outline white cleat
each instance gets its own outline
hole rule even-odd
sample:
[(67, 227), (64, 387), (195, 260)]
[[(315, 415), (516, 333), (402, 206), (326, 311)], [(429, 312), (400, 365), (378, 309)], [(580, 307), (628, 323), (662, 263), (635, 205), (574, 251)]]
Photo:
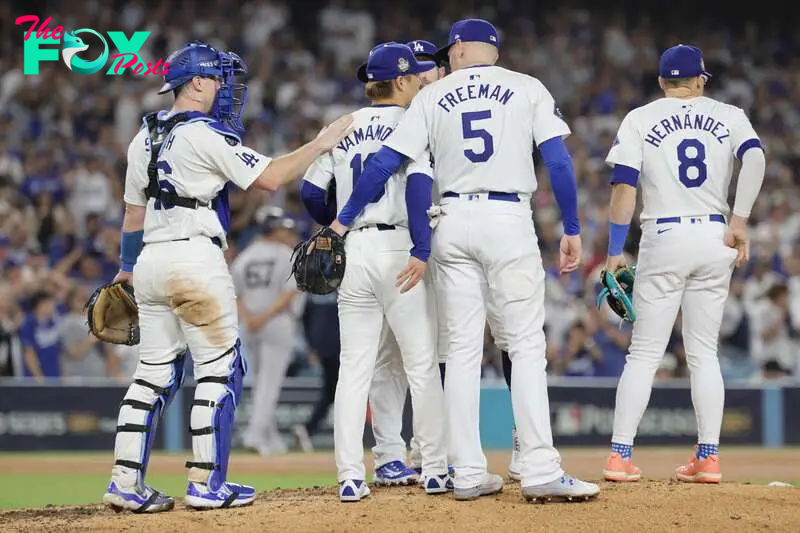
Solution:
[(543, 503), (554, 501), (587, 501), (597, 496), (600, 491), (599, 486), (593, 483), (585, 482), (571, 476), (564, 474), (559, 478), (549, 483), (538, 485), (522, 487), (522, 494), (525, 500)]
[(478, 486), (466, 488), (454, 488), (454, 499), (460, 501), (469, 501), (477, 499), (482, 496), (486, 496), (496, 494), (502, 491), (504, 484), (502, 476), (486, 473), (483, 480)]
[(448, 473), (443, 475), (426, 476), (423, 483), (426, 494), (433, 495), (446, 493), (453, 490), (453, 484), (452, 479)]
[(363, 480), (346, 480), (339, 483), (339, 496), (341, 502), (357, 502), (364, 498), (368, 497), (371, 493), (370, 489)]

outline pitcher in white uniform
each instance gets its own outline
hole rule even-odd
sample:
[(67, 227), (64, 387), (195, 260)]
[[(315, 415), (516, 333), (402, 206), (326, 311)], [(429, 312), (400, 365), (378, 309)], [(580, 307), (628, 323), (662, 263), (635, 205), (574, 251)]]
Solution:
[[(665, 96), (630, 112), (622, 122), (606, 162), (613, 167), (607, 269), (612, 272), (625, 263), (622, 251), (636, 204), (636, 184), (641, 184), (643, 194), (642, 231), (633, 299), (636, 316), (629, 353), (618, 385), (611, 450), (603, 475), (611, 481), (637, 481), (642, 473), (631, 461), (632, 447), (638, 426), (648, 403), (654, 376), (663, 357), (679, 308), (682, 313), (682, 333), (690, 374), (692, 397), (698, 423), (698, 445), (689, 462), (676, 470), (675, 476), (679, 481), (717, 483), (721, 480), (718, 450), (724, 403), (724, 386), (717, 355), (718, 337), (734, 263), (743, 264), (749, 257), (746, 223), (764, 178), (765, 160), (760, 140), (742, 109), (702, 96), (708, 75), (699, 48), (680, 44), (669, 49), (661, 55), (659, 84)], [(742, 161), (732, 215), (727, 200), (735, 159)]]
[[(340, 370), (334, 405), (334, 438), (341, 501), (357, 501), (369, 495), (365, 479), (362, 436), (367, 401), (384, 325), (391, 329), (399, 347), (414, 406), (414, 432), (420, 442), (423, 480), (428, 494), (445, 493), (449, 487), (443, 431), (443, 399), (435, 347), (435, 319), (430, 312), (426, 282), (423, 278), (430, 253), (430, 228), (425, 212), (430, 205), (432, 181), (429, 156), (403, 168), (369, 199), (370, 205), (355, 220), (346, 240), (347, 268), (339, 292), (339, 311), (341, 338)], [(396, 43), (386, 43), (373, 49), (359, 79), (366, 83), (365, 93), (374, 104), (354, 113), (354, 132), (337, 145), (330, 155), (319, 158), (303, 179), (317, 187), (323, 195), (332, 179), (336, 181), (337, 205), (344, 205), (360, 178), (365, 164), (392, 133), (405, 112), (404, 108), (422, 86), (417, 75), (433, 65), (418, 62), (407, 45)]]

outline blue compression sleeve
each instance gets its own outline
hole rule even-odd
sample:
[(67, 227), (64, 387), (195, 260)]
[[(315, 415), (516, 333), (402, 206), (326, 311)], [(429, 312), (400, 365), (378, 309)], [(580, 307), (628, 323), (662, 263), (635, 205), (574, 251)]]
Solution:
[(326, 226), (332, 223), (336, 216), (336, 202), (326, 203), (327, 191), (307, 181), (302, 180), (300, 190), (300, 195), (303, 203), (314, 221), (321, 225)]
[(622, 253), (629, 229), (629, 224), (616, 224), (610, 221), (609, 226), (609, 232), (608, 255), (611, 256), (621, 255)]
[(135, 264), (142, 249), (143, 243), (143, 230), (132, 232), (122, 232), (120, 248), (120, 252), (121, 270), (125, 272), (132, 272)]
[(580, 224), (578, 214), (576, 178), (571, 158), (562, 137), (555, 137), (546, 141), (539, 145), (542, 156), (551, 178), (551, 185), (556, 201), (560, 208), (565, 234), (570, 235), (578, 235), (580, 231)]
[(430, 256), (432, 231), (427, 216), (427, 209), (431, 206), (432, 190), (432, 177), (422, 173), (413, 173), (408, 176), (405, 195), (408, 217), (409, 230), (413, 244), (410, 255), (426, 262)]
[(366, 165), (347, 203), (342, 209), (338, 217), (339, 222), (346, 226), (352, 225), (353, 221), (374, 198), (379, 194), (389, 179), (402, 165), (408, 158), (404, 155), (390, 148), (384, 146), (379, 149)]

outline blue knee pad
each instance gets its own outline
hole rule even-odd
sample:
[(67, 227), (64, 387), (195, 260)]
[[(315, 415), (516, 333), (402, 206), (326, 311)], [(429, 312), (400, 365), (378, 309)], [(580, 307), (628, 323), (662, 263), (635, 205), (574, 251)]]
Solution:
[[(223, 357), (230, 357), (227, 376), (207, 376), (198, 379), (191, 412), (192, 425), (190, 432), (193, 438), (193, 447), (196, 461), (187, 461), (186, 466), (210, 471), (207, 484), (211, 491), (217, 491), (226, 481), (234, 424), (234, 415), (241, 395), (244, 378), (248, 369), (241, 349), (241, 344), (238, 339), (234, 346), (213, 362)], [(195, 428), (198, 423), (205, 424), (211, 424)]]
[[(164, 364), (171, 366), (171, 377), (166, 384), (160, 385), (143, 378), (136, 378), (126, 394), (120, 405), (121, 410), (120, 423), (117, 427), (117, 433), (143, 433), (147, 435), (141, 439), (140, 449), (137, 460), (117, 458), (114, 464), (138, 470), (140, 483), (145, 476), (159, 421), (182, 385), (184, 378), (184, 361), (187, 352), (183, 351), (173, 361)], [(144, 411), (146, 415), (142, 424), (123, 422), (122, 408), (127, 405), (133, 410)], [(142, 364), (146, 366), (163, 366)]]

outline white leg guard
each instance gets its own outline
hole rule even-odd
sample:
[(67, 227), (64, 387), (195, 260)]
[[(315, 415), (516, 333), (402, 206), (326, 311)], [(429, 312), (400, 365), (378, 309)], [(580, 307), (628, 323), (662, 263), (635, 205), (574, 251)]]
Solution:
[(115, 444), (115, 462), (112, 471), (112, 479), (118, 486), (123, 488), (136, 486), (143, 487), (150, 454), (159, 420), (183, 382), (184, 357), (186, 352), (181, 352), (173, 361), (162, 364), (148, 364), (140, 362), (134, 375), (134, 381), (130, 386), (120, 406)]
[(206, 484), (212, 492), (218, 491), (226, 481), (235, 409), (241, 394), (243, 378), (246, 372), (246, 364), (241, 354), (239, 340), (234, 346), (217, 358), (194, 366), (197, 385), (191, 411), (191, 430), (194, 460), (185, 463), (189, 469), (189, 481)]

